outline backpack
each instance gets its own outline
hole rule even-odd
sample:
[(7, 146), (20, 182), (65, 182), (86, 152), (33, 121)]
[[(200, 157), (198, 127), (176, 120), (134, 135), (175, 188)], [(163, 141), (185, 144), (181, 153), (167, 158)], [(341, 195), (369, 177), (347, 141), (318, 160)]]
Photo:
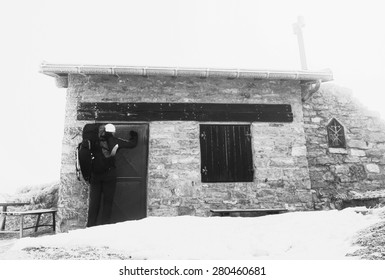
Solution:
[(82, 142), (77, 145), (76, 152), (76, 172), (78, 180), (80, 180), (80, 172), (85, 181), (90, 181), (94, 157), (94, 153), (96, 144), (99, 140), (99, 124), (86, 124), (83, 129), (82, 134)]
[(89, 182), (91, 178), (91, 175), (93, 172), (98, 174), (103, 173), (110, 169), (114, 165), (114, 161), (113, 157), (105, 157), (102, 150), (103, 149), (100, 143), (99, 134), (99, 130), (100, 124), (86, 124), (83, 129), (82, 136), (82, 142), (77, 145), (76, 152), (76, 172), (78, 180), (80, 180), (80, 172), (84, 180)]

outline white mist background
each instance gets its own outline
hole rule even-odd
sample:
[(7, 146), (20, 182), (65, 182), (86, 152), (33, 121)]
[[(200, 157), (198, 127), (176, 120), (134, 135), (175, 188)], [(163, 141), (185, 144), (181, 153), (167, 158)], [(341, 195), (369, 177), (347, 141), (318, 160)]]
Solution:
[(37, 72), (42, 61), (49, 63), (101, 64), (142, 66), (174, 66), (185, 67), (299, 70), (300, 64), (297, 38), (293, 32), (292, 24), (302, 15), (306, 25), (303, 30), (309, 70), (332, 69), (336, 83), (351, 88), (355, 97), (369, 108), (385, 116), (383, 103), (385, 70), (385, 20), (382, 0), (355, 1), (316, 0), (272, 0), (268, 1), (256, 0), (148, 0), (136, 1), (128, 0), (92, 1), (21, 0), (17, 1), (3, 1), (0, 5), (0, 63), (1, 130), (0, 144), (1, 150), (0, 193), (13, 193), (18, 187), (59, 180), (66, 89), (57, 89), (53, 78)]

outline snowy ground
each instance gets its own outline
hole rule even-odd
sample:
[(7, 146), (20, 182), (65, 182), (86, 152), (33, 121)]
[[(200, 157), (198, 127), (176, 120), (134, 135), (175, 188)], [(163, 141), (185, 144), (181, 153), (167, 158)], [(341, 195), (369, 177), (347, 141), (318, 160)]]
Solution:
[(381, 221), (381, 215), (385, 210), (384, 208), (370, 210), (367, 214), (357, 213), (358, 208), (350, 208), (340, 211), (298, 212), (252, 218), (216, 217), (193, 217), (189, 216), (169, 217), (151, 217), (141, 220), (72, 231), (65, 233), (34, 238), (28, 237), (16, 241), (4, 252), (0, 251), (0, 259), (16, 259), (41, 258), (60, 259), (76, 258), (76, 253), (90, 259), (115, 259), (148, 259), (159, 260), (163, 259), (234, 260), (267, 259), (284, 260), (288, 259), (307, 260), (321, 260), (352, 259), (345, 255), (357, 250), (357, 246), (352, 245), (357, 236), (358, 232)]

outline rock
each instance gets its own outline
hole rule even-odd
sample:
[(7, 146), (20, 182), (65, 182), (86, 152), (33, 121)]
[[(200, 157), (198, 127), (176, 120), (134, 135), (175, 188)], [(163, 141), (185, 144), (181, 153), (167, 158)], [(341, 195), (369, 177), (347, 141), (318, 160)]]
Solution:
[(366, 156), (366, 155), (365, 151), (357, 149), (352, 149), (350, 150), (351, 156), (355, 156), (362, 157)]
[(380, 170), (378, 165), (376, 164), (367, 164), (366, 167), (367, 171), (373, 173), (380, 173)]
[(306, 146), (303, 146), (299, 147), (292, 147), (292, 156), (296, 157), (305, 156), (307, 155), (307, 151)]
[(322, 119), (318, 117), (314, 117), (316, 118), (311, 118), (311, 121), (314, 123), (320, 123)]
[(335, 180), (334, 175), (330, 172), (328, 172), (323, 175), (323, 180), (328, 181), (333, 181)]
[(336, 154), (348, 154), (347, 150), (343, 148), (329, 148), (329, 153)]
[(361, 140), (349, 140), (351, 141), (347, 141), (349, 142), (347, 143), (349, 147), (353, 148), (364, 149), (368, 149), (368, 146), (366, 142)]
[(336, 165), (335, 168), (335, 172), (339, 174), (348, 174), (349, 172), (349, 167), (346, 165)]
[(178, 215), (195, 215), (195, 211), (196, 212), (194, 208), (193, 207), (179, 206), (178, 208), (177, 206)]

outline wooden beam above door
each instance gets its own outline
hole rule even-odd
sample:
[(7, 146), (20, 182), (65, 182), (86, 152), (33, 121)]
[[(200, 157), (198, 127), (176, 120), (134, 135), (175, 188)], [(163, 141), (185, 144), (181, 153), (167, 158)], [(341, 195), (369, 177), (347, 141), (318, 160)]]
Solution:
[(293, 114), (291, 109), (291, 105), (285, 104), (236, 104), (214, 103), (128, 103), (106, 102), (80, 102), (77, 109), (77, 120), (113, 121), (206, 121), (227, 122), (231, 121), (260, 122), (293, 122)]

